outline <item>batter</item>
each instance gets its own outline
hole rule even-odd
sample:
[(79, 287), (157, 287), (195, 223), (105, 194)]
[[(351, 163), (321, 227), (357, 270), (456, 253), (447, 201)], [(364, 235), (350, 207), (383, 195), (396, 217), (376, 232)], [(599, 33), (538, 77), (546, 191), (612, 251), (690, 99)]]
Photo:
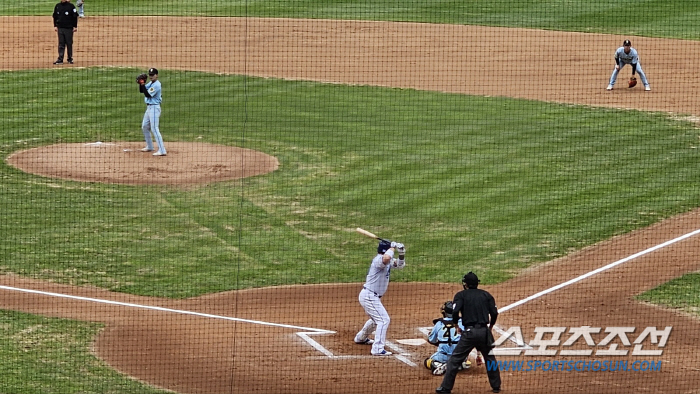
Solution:
[[(405, 265), (405, 249), (404, 244), (380, 240), (377, 250), (377, 254), (373, 259), (368, 271), (365, 282), (359, 296), (359, 301), (369, 317), (363, 327), (356, 335), (354, 339), (354, 343), (372, 345), (371, 354), (375, 356), (390, 356), (392, 353), (384, 349), (390, 318), (380, 299), (387, 290), (391, 272), (391, 268), (402, 269)], [(375, 330), (374, 340), (369, 339), (369, 335)], [(394, 258), (395, 249), (399, 254), (399, 259)]]

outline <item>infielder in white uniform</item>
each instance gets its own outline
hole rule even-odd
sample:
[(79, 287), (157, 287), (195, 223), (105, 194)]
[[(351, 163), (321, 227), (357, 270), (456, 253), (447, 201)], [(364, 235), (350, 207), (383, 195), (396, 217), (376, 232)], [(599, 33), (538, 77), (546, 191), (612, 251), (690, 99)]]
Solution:
[(650, 86), (648, 81), (639, 61), (638, 53), (633, 47), (632, 49), (630, 40), (625, 40), (622, 47), (616, 49), (615, 58), (616, 65), (611, 76), (607, 90), (613, 90), (619, 72), (626, 64), (630, 64), (632, 68), (632, 76), (634, 76), (636, 71), (638, 72), (646, 91), (651, 91)]
[[(405, 266), (405, 249), (404, 244), (380, 240), (377, 250), (377, 254), (373, 259), (368, 271), (365, 284), (359, 295), (359, 302), (370, 317), (354, 338), (355, 343), (372, 345), (371, 354), (377, 356), (390, 356), (392, 353), (384, 349), (390, 318), (386, 310), (381, 302), (381, 298), (387, 290), (392, 268), (401, 269)], [(374, 342), (367, 337), (375, 330)], [(394, 258), (395, 249), (399, 255), (398, 259)]]

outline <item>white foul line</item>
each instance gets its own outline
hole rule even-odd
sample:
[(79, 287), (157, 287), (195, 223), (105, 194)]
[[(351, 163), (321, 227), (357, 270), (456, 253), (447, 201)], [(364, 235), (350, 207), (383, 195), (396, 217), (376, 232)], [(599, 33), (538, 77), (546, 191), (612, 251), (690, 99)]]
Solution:
[(560, 289), (607, 270), (644, 255), (688, 238), (700, 233), (700, 228), (694, 231), (652, 247), (607, 265), (594, 270), (570, 280), (537, 293), (526, 298), (499, 309), (498, 313), (501, 313), (526, 303), (530, 301)]
[(115, 301), (93, 298), (70, 295), (36, 290), (18, 288), (0, 285), (0, 289), (57, 297), (97, 303), (152, 310), (173, 313), (219, 319), (253, 324), (296, 329), (318, 333), (334, 333), (334, 331), (298, 326), (245, 319), (205, 313), (145, 305)]

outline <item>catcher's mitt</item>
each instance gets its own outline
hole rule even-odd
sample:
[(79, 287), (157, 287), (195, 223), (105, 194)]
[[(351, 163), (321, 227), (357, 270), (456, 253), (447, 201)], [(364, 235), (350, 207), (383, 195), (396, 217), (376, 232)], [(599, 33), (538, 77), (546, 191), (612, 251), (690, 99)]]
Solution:
[(142, 85), (145, 84), (145, 83), (147, 79), (147, 75), (144, 73), (140, 74), (136, 77), (137, 84), (138, 83)]
[(632, 88), (637, 85), (637, 80), (634, 76), (632, 77), (631, 77), (628, 83), (628, 87), (631, 88)]

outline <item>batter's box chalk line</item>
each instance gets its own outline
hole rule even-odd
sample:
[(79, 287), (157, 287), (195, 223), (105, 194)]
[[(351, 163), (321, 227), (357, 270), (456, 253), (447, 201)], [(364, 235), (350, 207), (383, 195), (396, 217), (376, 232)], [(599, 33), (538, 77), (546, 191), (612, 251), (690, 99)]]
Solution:
[[(315, 349), (325, 355), (323, 358), (340, 359), (378, 358), (377, 356), (367, 355), (362, 356), (354, 355), (336, 355), (322, 345), (311, 337), (313, 335), (323, 335), (334, 334), (337, 332), (329, 331), (316, 331), (312, 332), (297, 332), (295, 333)], [(406, 364), (412, 367), (417, 367), (417, 364), (409, 358), (412, 354), (393, 342), (387, 340), (386, 345), (393, 353), (391, 357), (393, 357)], [(315, 359), (319, 357), (311, 357)]]

